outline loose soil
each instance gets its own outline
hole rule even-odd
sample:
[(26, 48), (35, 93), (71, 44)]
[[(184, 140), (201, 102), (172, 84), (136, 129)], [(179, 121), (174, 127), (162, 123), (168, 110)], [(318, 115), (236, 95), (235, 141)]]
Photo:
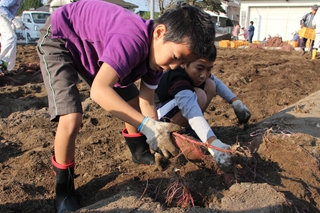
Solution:
[[(225, 48), (218, 48), (218, 56), (212, 73), (226, 83), (250, 110), (252, 115), (248, 125), (244, 126), (237, 125), (237, 119), (230, 104), (217, 97), (213, 99), (205, 113), (205, 117), (216, 134), (222, 141), (231, 145), (238, 143), (244, 148), (252, 151), (252, 157), (246, 160), (235, 162), (231, 174), (219, 169), (209, 155), (200, 160), (192, 161), (185, 158), (183, 154), (169, 160), (163, 167), (137, 165), (132, 162), (130, 152), (121, 135), (123, 125), (121, 121), (102, 109), (90, 99), (88, 86), (80, 82), (78, 86), (80, 91), (84, 110), (82, 126), (76, 142), (76, 174), (75, 183), (79, 201), (83, 208), (78, 212), (273, 212), (320, 212), (320, 92), (320, 58), (310, 61), (311, 55), (302, 55), (297, 51), (269, 50), (258, 48), (236, 49)], [(46, 93), (38, 66), (38, 58), (35, 45), (18, 45), (16, 72), (12, 75), (0, 76), (0, 212), (49, 213), (54, 212), (54, 179), (50, 159), (53, 154), (53, 142), (57, 124), (49, 121)]]

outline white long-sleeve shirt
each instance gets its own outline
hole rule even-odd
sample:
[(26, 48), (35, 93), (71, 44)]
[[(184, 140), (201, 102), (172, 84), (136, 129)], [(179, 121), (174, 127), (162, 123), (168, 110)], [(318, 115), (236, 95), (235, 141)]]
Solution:
[(317, 34), (320, 34), (320, 12), (317, 12), (312, 21), (312, 26), (315, 27), (315, 30)]

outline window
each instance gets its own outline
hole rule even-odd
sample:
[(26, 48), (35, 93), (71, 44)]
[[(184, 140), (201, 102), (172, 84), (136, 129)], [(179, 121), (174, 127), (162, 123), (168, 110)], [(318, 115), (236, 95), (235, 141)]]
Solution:
[(26, 22), (31, 23), (31, 18), (30, 14), (24, 14), (23, 17), (23, 22)]
[(45, 23), (47, 19), (50, 15), (49, 13), (32, 13), (32, 17), (34, 21), (34, 23), (40, 24), (44, 24)]

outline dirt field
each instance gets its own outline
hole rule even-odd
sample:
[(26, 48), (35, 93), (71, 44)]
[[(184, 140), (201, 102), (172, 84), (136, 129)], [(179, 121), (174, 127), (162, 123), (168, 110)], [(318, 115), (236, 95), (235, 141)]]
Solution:
[[(212, 72), (227, 84), (243, 103), (250, 109), (252, 116), (247, 126), (238, 126), (236, 117), (231, 106), (218, 97), (213, 100), (205, 113), (206, 118), (214, 131), (222, 141), (231, 145), (239, 142), (242, 147), (249, 147), (253, 152), (253, 156), (250, 160), (235, 163), (233, 172), (228, 174), (218, 169), (210, 156), (199, 161), (187, 161), (183, 155), (173, 159), (163, 168), (137, 165), (132, 162), (130, 153), (121, 134), (123, 123), (103, 110), (89, 98), (89, 89), (85, 84), (79, 83), (84, 109), (83, 124), (76, 142), (76, 176), (75, 183), (79, 201), (84, 208), (79, 212), (234, 212), (320, 212), (320, 92), (316, 93), (320, 88), (320, 57), (312, 61), (310, 54), (302, 56), (296, 51), (267, 50), (255, 48), (242, 49), (218, 48), (218, 57)], [(54, 212), (53, 204), (54, 194), (54, 178), (50, 161), (53, 151), (53, 141), (57, 124), (49, 121), (46, 92), (36, 65), (28, 63), (39, 63), (34, 45), (18, 45), (17, 71), (13, 76), (0, 76), (0, 212), (18, 212), (29, 213), (44, 212), (49, 213)]]

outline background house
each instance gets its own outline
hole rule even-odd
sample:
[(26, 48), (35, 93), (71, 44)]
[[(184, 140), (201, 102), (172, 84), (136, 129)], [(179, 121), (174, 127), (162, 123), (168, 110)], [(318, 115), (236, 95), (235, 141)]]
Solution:
[(311, 6), (317, 3), (320, 7), (320, 0), (253, 0), (242, 0), (240, 10), (240, 20), (239, 22), (241, 26), (249, 27), (249, 21), (254, 21), (255, 31), (253, 40), (263, 40), (269, 33), (272, 37), (278, 34), (285, 40), (291, 40), (293, 31), (298, 31), (300, 28), (300, 21), (303, 15), (311, 11)]
[(233, 26), (234, 25), (238, 23), (239, 23), (240, 5), (239, 1), (235, 0), (222, 0), (221, 2), (222, 6), (225, 10), (227, 13), (227, 17), (233, 22)]
[(221, 3), (221, 7), (227, 12), (225, 13), (221, 13), (223, 12), (218, 13), (211, 11), (205, 10), (205, 12), (209, 14), (212, 18), (214, 22), (215, 22), (217, 26), (222, 27), (232, 26), (238, 23), (239, 21), (240, 5), (236, 0), (235, 2), (232, 0), (222, 0)]

